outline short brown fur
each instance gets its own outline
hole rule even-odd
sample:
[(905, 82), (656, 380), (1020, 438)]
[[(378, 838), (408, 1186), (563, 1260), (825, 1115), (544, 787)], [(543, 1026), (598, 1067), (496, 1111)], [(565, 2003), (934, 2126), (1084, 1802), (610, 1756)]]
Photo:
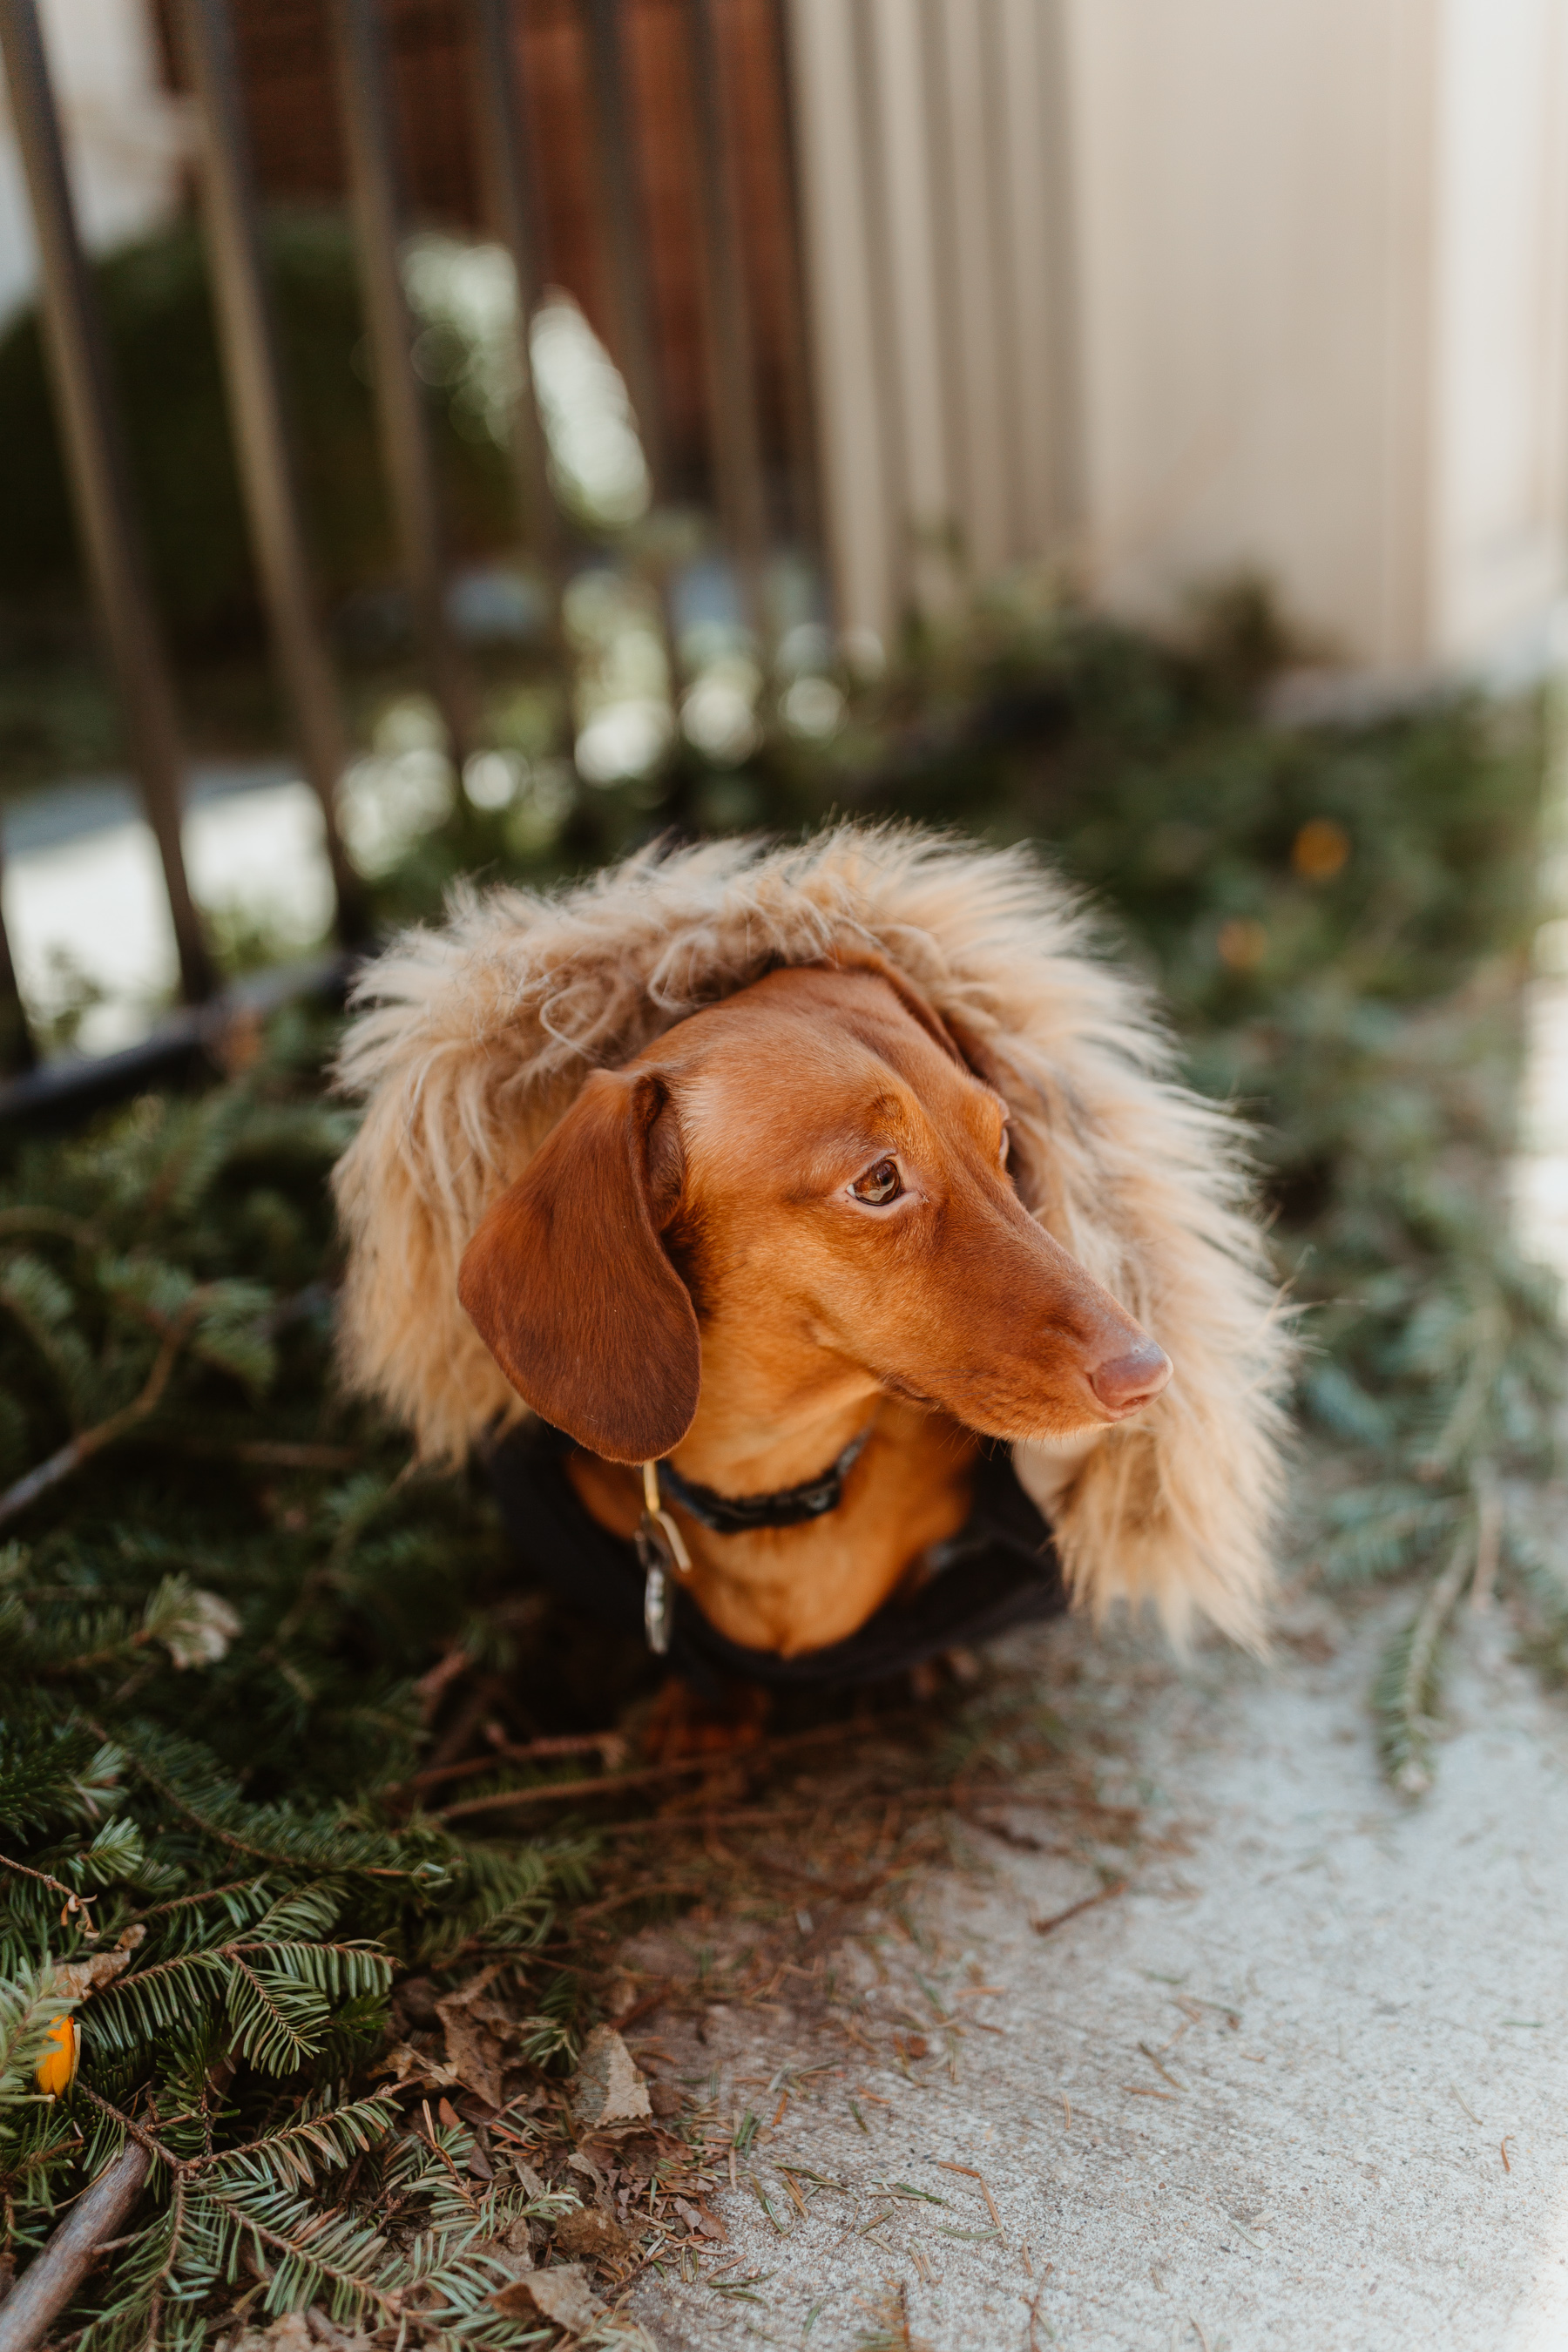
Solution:
[[(731, 1496), (773, 1492), (816, 1475), (866, 1427), (872, 1434), (836, 1513), (791, 1528), (715, 1535), (675, 1507), (693, 1559), (692, 1596), (731, 1640), (792, 1655), (848, 1636), (964, 1516), (975, 1436), (1070, 1442), (1127, 1416), (1095, 1392), (1094, 1377), (1142, 1349), (1148, 1396), (1163, 1386), (1165, 1366), (1131, 1318), (1024, 1212), (1007, 1172), (1005, 1106), (968, 1071), (931, 1008), (876, 968), (782, 971), (679, 1024), (619, 1075), (599, 1074), (481, 1225), (464, 1258), (458, 1287), (469, 1313), (525, 1401), (595, 1455), (628, 1465), (669, 1454), (682, 1476)], [(639, 1484), (600, 1460), (577, 1466), (578, 1491), (600, 1519), (626, 1533), (637, 1518)], [(908, 1188), (889, 1206), (863, 1206), (850, 1188), (869, 1169), (897, 1165)], [(700, 1393), (691, 1293), (701, 1302)]]

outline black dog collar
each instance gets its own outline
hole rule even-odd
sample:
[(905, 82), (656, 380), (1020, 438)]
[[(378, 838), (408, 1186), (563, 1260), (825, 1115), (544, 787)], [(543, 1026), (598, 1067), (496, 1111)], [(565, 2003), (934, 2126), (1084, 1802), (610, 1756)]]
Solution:
[(839, 1507), (847, 1477), (864, 1447), (873, 1425), (868, 1422), (828, 1468), (814, 1479), (774, 1492), (734, 1497), (681, 1477), (668, 1461), (658, 1463), (657, 1473), (659, 1487), (703, 1527), (713, 1532), (728, 1534), (794, 1527), (829, 1514)]
[(790, 1528), (831, 1513), (841, 1502), (844, 1480), (865, 1444), (871, 1425), (868, 1422), (825, 1474), (793, 1487), (743, 1497), (727, 1497), (714, 1489), (684, 1480), (669, 1464), (646, 1460), (641, 1465), (646, 1507), (634, 1540), (645, 1574), (644, 1622), (648, 1647), (658, 1656), (668, 1654), (671, 1627), (671, 1575), (689, 1575), (691, 1564), (679, 1528), (662, 1506), (666, 1490), (700, 1524), (714, 1532), (731, 1533)]

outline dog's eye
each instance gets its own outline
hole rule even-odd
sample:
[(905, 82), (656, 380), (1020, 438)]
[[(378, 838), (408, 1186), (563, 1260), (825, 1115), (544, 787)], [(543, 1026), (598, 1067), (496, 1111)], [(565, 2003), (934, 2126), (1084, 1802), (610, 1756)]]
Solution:
[(850, 1188), (855, 1198), (872, 1205), (884, 1205), (898, 1198), (904, 1191), (896, 1161), (890, 1158), (884, 1158), (864, 1173)]

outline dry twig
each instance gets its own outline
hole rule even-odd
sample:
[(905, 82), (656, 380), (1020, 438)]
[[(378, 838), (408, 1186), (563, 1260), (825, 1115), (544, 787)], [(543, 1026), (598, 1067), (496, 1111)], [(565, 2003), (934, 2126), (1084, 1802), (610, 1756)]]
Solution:
[(105, 2242), (112, 2238), (139, 2196), (152, 2160), (148, 2149), (132, 2139), (97, 2179), (24, 2273), (0, 2308), (0, 2352), (32, 2352), (69, 2303)]
[(161, 1402), (181, 1350), (205, 1300), (205, 1291), (193, 1293), (179, 1315), (162, 1326), (163, 1337), (158, 1353), (142, 1389), (129, 1403), (90, 1428), (81, 1432), (0, 1494), (0, 1527), (21, 1515), (45, 1494), (156, 1410)]
[(1120, 1878), (1092, 1895), (1088, 1896), (1043, 1920), (1031, 1922), (1035, 1933), (1045, 1936), (1088, 1910), (1112, 1899), (1126, 1891), (1129, 1882)]

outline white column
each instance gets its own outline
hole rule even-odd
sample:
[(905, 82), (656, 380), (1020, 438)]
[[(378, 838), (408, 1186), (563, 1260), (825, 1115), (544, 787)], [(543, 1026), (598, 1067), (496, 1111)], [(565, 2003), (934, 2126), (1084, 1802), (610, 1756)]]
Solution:
[(885, 488), (885, 421), (879, 411), (852, 32), (847, 0), (793, 0), (790, 17), (799, 134), (805, 272), (810, 300), (826, 522), (840, 626), (872, 630), (886, 643), (895, 622), (894, 542), (896, 527)]
[(1568, 389), (1563, 360), (1568, 306), (1568, 20), (1559, 0), (1444, 0), (1437, 110), (1433, 648), (1440, 657), (1464, 658), (1542, 615), (1563, 580)]
[(889, 308), (893, 329), (893, 373), (898, 388), (903, 473), (901, 521), (910, 548), (909, 577), (915, 595), (930, 601), (941, 597), (940, 559), (934, 552), (952, 526), (956, 508), (951, 460), (952, 433), (935, 218), (935, 177), (930, 136), (931, 109), (917, 0), (871, 0), (876, 86), (868, 99), (875, 114), (884, 178), (883, 204), (889, 234)]

